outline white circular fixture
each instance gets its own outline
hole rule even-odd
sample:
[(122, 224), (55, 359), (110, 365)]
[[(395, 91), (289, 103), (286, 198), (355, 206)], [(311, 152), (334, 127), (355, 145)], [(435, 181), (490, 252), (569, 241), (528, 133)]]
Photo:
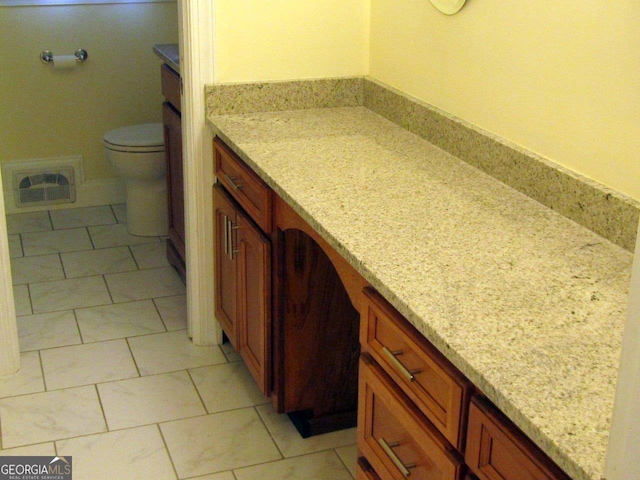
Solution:
[(464, 5), (466, 0), (430, 0), (434, 7), (438, 9), (441, 12), (448, 15), (452, 15), (458, 12)]

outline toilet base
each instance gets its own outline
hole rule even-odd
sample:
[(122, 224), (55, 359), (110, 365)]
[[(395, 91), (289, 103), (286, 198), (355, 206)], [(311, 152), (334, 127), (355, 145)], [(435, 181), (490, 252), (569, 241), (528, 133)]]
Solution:
[(127, 215), (127, 229), (130, 234), (137, 236), (164, 236), (168, 235), (168, 222), (167, 191), (166, 182), (163, 177), (162, 179), (151, 182), (130, 181), (126, 183)]

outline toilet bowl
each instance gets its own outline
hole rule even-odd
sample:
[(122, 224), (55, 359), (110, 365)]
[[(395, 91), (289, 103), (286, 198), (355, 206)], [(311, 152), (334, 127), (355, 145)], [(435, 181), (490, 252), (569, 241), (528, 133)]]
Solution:
[(127, 231), (133, 235), (142, 236), (162, 236), (168, 234), (167, 190), (165, 174), (166, 170), (163, 131), (162, 123), (153, 123), (122, 127), (105, 133), (103, 139), (107, 159), (124, 182), (126, 191), (127, 217)]

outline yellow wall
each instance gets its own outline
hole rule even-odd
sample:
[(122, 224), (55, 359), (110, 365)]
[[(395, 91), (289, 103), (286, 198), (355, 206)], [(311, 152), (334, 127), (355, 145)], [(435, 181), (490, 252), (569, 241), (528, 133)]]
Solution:
[(230, 82), (282, 80), (342, 76), (363, 75), (367, 70), (369, 0), (216, 0), (215, 69), (216, 82)]
[(236, 82), (367, 74), (623, 193), (640, 200), (640, 59), (640, 4), (635, 0), (609, 2), (602, 0), (542, 0), (534, 1), (470, 0), (458, 14), (448, 17), (435, 10), (427, 0), (275, 0), (268, 2), (253, 0), (216, 0), (216, 82)]
[[(160, 59), (152, 52), (153, 44), (178, 42), (177, 3), (143, 3), (135, 4), (0, 8), (0, 57), (2, 61), (0, 77), (0, 161), (83, 155), (85, 162), (85, 179), (90, 180), (116, 176), (104, 156), (101, 137), (107, 130), (129, 124), (161, 121)], [(85, 48), (89, 54), (89, 59), (72, 71), (55, 71), (52, 66), (41, 63), (38, 56), (45, 48), (56, 54), (71, 54), (78, 48)]]
[(640, 53), (640, 4), (635, 0), (606, 1), (602, 0), (546, 0), (536, 1), (468, 0), (467, 5), (456, 15), (448, 17), (434, 10), (427, 0), (371, 0), (370, 75), (485, 129), (534, 151), (560, 164), (640, 200)]

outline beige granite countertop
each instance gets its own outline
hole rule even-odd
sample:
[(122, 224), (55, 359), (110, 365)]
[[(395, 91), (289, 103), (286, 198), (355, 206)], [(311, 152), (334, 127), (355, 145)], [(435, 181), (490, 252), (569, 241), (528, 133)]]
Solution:
[(632, 254), (463, 162), (365, 108), (349, 107), (208, 116), (211, 128), (477, 386), (575, 480), (597, 480), (602, 477), (627, 303)]

